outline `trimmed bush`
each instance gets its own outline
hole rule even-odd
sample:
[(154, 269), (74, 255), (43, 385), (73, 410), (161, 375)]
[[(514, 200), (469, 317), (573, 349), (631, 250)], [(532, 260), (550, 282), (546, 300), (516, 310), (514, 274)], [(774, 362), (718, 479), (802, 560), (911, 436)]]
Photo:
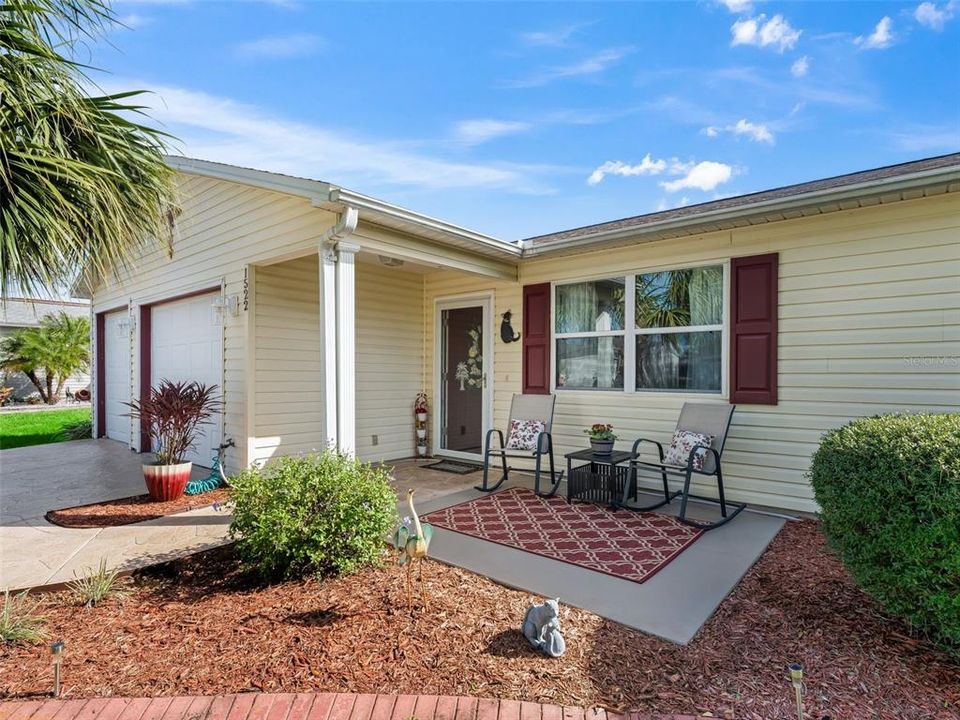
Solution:
[(328, 450), (321, 453), (276, 459), (263, 468), (252, 468), (231, 479), (233, 514), (230, 530), (242, 559), (266, 577), (285, 578), (309, 574), (336, 575), (354, 572), (361, 567), (378, 563), (385, 550), (385, 537), (397, 525), (396, 494), (390, 485), (388, 471)]
[(960, 655), (960, 414), (894, 414), (859, 419), (826, 434), (813, 458), (810, 477), (820, 507), (826, 536), (856, 580), (879, 604), (955, 654)]

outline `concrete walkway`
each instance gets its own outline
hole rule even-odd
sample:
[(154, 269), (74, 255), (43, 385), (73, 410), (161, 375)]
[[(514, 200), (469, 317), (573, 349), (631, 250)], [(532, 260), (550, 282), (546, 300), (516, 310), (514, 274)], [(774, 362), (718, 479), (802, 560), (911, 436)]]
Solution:
[[(131, 452), (121, 443), (108, 440), (82, 440), (0, 451), (0, 591), (58, 584), (74, 579), (74, 573), (97, 567), (104, 557), (110, 567), (128, 570), (217, 546), (226, 542), (229, 514), (207, 507), (180, 514), (119, 527), (96, 529), (69, 529), (50, 524), (43, 518), (46, 511), (142, 494), (145, 490), (141, 468), (144, 456)], [(195, 475), (202, 477), (209, 471), (197, 468)]]
[(633, 713), (623, 714), (609, 713), (603, 710), (515, 701), (467, 697), (325, 693), (271, 694), (251, 693), (209, 697), (105, 698), (0, 703), (0, 720), (695, 720), (694, 716), (680, 715), (658, 716)]

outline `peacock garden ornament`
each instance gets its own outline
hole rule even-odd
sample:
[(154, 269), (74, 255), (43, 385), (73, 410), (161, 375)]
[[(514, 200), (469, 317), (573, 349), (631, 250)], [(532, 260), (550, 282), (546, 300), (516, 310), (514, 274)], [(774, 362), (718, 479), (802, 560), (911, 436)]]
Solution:
[(411, 582), (412, 571), (415, 561), (418, 566), (418, 580), (425, 608), (428, 602), (424, 590), (422, 561), (428, 556), (429, 545), (433, 534), (433, 527), (426, 523), (421, 523), (413, 502), (414, 489), (409, 489), (407, 495), (407, 501), (410, 515), (404, 519), (404, 524), (399, 527), (394, 536), (394, 544), (399, 556), (399, 565), (406, 565), (406, 583), (408, 608), (412, 607), (412, 600), (413, 596)]

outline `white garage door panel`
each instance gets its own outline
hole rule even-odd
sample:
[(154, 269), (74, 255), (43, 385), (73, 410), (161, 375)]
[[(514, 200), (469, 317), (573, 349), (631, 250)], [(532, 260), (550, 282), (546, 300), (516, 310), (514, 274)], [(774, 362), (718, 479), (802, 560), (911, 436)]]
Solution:
[[(216, 293), (154, 306), (151, 311), (151, 385), (155, 386), (164, 379), (176, 382), (196, 381), (206, 385), (218, 385), (217, 396), (221, 396), (222, 328), (214, 323), (212, 304)], [(203, 466), (210, 466), (221, 436), (221, 417), (217, 413), (210, 424), (202, 426), (194, 448), (185, 459)]]
[(130, 353), (129, 322), (126, 310), (105, 315), (104, 321), (104, 367), (105, 371), (104, 390), (105, 430), (107, 438), (130, 443), (130, 418), (125, 416), (131, 410), (126, 404), (130, 399)]

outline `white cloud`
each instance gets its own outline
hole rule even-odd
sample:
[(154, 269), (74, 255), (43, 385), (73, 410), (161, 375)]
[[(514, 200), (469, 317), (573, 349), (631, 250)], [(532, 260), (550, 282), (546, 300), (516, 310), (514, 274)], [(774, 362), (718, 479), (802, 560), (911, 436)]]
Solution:
[(324, 49), (327, 43), (323, 38), (311, 33), (298, 33), (284, 36), (269, 36), (235, 45), (236, 54), (247, 59), (284, 58), (300, 57), (312, 55)]
[(631, 52), (632, 48), (627, 47), (623, 48), (612, 48), (600, 51), (579, 62), (567, 65), (547, 67), (541, 71), (523, 79), (507, 82), (506, 87), (521, 88), (536, 87), (545, 85), (557, 80), (594, 76), (602, 73)]
[(720, 185), (730, 180), (733, 175), (733, 168), (727, 164), (710, 161), (703, 161), (689, 168), (684, 176), (676, 180), (661, 182), (660, 186), (669, 193), (684, 189), (696, 189), (706, 192), (712, 191)]
[(608, 161), (599, 166), (592, 172), (587, 181), (590, 186), (600, 184), (606, 175), (634, 176), (641, 175), (656, 175), (665, 171), (668, 166), (667, 161), (660, 159), (654, 160), (648, 152), (639, 164), (632, 165), (619, 161)]
[(755, 142), (774, 144), (774, 135), (765, 124), (748, 122), (746, 119), (740, 119), (733, 127), (732, 132), (736, 135), (745, 135)]
[(719, 0), (720, 4), (726, 7), (727, 10), (732, 13), (744, 13), (749, 12), (752, 8), (753, 3), (752, 0)]
[(884, 49), (889, 47), (893, 44), (894, 38), (892, 27), (892, 19), (888, 16), (884, 16), (877, 24), (874, 29), (873, 33), (866, 37), (860, 36), (855, 38), (854, 43), (864, 49)]
[(810, 64), (808, 56), (804, 55), (796, 60), (791, 66), (791, 74), (796, 78), (805, 77), (808, 73)]
[(749, 45), (760, 47), (774, 47), (781, 53), (795, 46), (802, 32), (792, 27), (782, 15), (778, 14), (767, 20), (765, 15), (761, 14), (755, 18), (744, 18), (736, 21), (731, 27), (732, 40), (730, 46)]
[(728, 125), (724, 127), (712, 126), (705, 127), (701, 132), (707, 136), (713, 138), (717, 137), (724, 132), (739, 136), (745, 136), (752, 141), (760, 143), (774, 144), (775, 140), (773, 133), (766, 124), (760, 123), (754, 123), (745, 119), (741, 119), (732, 125)]
[(124, 27), (120, 29), (129, 29), (134, 30), (149, 24), (154, 20), (151, 17), (135, 13), (131, 13), (129, 14), (118, 17), (117, 21)]
[(953, 18), (960, 3), (955, 0), (952, 0), (939, 7), (933, 2), (923, 2), (917, 6), (914, 12), (914, 17), (917, 22), (924, 26), (939, 32), (943, 30), (947, 22)]
[(99, 83), (104, 93), (137, 86), (155, 93), (144, 98), (149, 114), (180, 140), (178, 150), (190, 156), (214, 161), (342, 183), (374, 192), (399, 186), (446, 191), (468, 188), (498, 189), (523, 194), (546, 194), (554, 190), (539, 177), (557, 168), (491, 162), (485, 163), (457, 162), (402, 148), (396, 140), (365, 139), (320, 126), (291, 120), (230, 99), (172, 86), (154, 86), (135, 79), (119, 78)]
[(549, 47), (565, 47), (568, 43), (569, 39), (583, 26), (579, 24), (574, 24), (548, 31), (538, 31), (524, 32), (519, 34), (520, 40), (525, 44), (530, 46)]
[(471, 119), (458, 122), (454, 129), (455, 138), (464, 143), (473, 145), (482, 143), (500, 137), (525, 132), (532, 127), (530, 123), (519, 121), (513, 121), (490, 119)]

